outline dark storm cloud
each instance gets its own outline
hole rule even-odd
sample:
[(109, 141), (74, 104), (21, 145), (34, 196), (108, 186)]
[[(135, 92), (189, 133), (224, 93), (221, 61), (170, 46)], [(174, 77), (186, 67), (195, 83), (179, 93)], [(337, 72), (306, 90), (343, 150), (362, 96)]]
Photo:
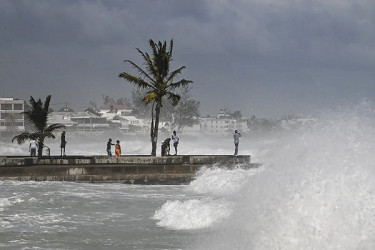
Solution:
[(85, 108), (89, 100), (96, 100), (100, 104), (101, 94), (118, 97), (128, 95), (132, 87), (116, 77), (119, 72), (132, 70), (122, 60), (129, 59), (142, 63), (135, 49), (148, 50), (148, 39), (175, 41), (174, 66), (187, 65), (182, 77), (194, 80), (193, 95), (201, 102), (203, 113), (212, 113), (221, 107), (228, 107), (233, 110), (240, 109), (247, 115), (254, 114), (268, 116), (294, 112), (309, 112), (319, 108), (357, 100), (363, 97), (375, 100), (375, 78), (374, 73), (375, 59), (375, 3), (371, 1), (312, 1), (247, 0), (225, 1), (177, 1), (173, 0), (141, 1), (6, 1), (0, 2), (0, 79), (1, 83), (0, 96), (10, 96), (28, 99), (28, 95), (41, 96), (52, 94), (54, 103), (69, 103), (79, 109)]

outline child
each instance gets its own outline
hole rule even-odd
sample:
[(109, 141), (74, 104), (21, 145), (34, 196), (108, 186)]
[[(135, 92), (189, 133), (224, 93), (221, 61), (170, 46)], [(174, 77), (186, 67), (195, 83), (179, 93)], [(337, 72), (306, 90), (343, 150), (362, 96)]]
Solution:
[(121, 142), (118, 140), (116, 141), (115, 150), (115, 157), (120, 157), (121, 155), (121, 147), (119, 143)]

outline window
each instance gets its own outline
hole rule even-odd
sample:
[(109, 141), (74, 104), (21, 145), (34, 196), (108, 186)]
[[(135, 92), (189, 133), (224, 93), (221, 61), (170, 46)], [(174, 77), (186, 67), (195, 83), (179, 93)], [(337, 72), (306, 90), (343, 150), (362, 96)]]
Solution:
[(1, 110), (12, 110), (12, 104), (1, 104)]
[(14, 110), (23, 110), (23, 104), (14, 104)]
[(23, 114), (19, 113), (14, 113), (13, 115), (14, 119), (23, 119)]
[(12, 116), (12, 114), (10, 113), (1, 113), (1, 119), (7, 119), (7, 118)]

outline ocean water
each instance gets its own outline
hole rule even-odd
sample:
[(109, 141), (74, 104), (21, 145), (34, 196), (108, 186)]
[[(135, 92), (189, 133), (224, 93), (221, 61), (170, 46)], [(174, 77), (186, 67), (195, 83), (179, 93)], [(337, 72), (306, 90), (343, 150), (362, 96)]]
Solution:
[[(61, 182), (18, 182), (8, 181), (0, 182), (0, 249), (7, 249), (266, 249), (375, 249), (375, 120), (375, 109), (372, 103), (364, 101), (354, 107), (347, 107), (321, 113), (316, 123), (294, 130), (264, 134), (260, 136), (250, 135), (242, 137), (240, 144), (240, 153), (252, 155), (252, 161), (264, 164), (258, 169), (245, 170), (240, 167), (231, 170), (210, 166), (201, 170), (194, 181), (188, 185), (168, 186), (144, 186), (117, 184), (92, 184)], [(197, 140), (185, 140), (181, 135), (180, 154), (233, 154), (233, 144), (231, 137), (217, 138), (200, 138), (197, 146)], [(67, 148), (68, 154), (104, 154), (105, 140), (94, 140), (80, 141), (76, 138), (69, 138)], [(125, 154), (148, 154), (150, 149), (147, 141), (121, 139)], [(0, 146), (0, 154), (27, 154), (27, 145), (19, 145), (2, 142)], [(52, 153), (58, 151), (58, 143), (50, 142)]]

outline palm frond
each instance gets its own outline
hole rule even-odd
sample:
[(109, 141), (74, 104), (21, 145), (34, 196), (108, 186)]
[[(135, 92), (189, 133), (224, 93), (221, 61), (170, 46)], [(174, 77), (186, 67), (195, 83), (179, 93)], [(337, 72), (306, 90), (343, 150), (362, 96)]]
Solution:
[(144, 100), (146, 104), (147, 104), (151, 101), (155, 99), (157, 97), (157, 93), (156, 92), (153, 92), (149, 93), (149, 94), (145, 96)]
[(155, 88), (154, 86), (147, 82), (143, 80), (138, 77), (137, 77), (125, 72), (121, 72), (123, 73), (119, 73), (119, 77), (124, 79), (136, 85), (137, 87), (142, 88)]
[(173, 83), (172, 82), (169, 86), (168, 84), (168, 88), (172, 89), (176, 89), (177, 88), (186, 86), (191, 83), (193, 83), (193, 81), (184, 79), (181, 80), (177, 82)]
[(168, 99), (172, 101), (172, 105), (175, 106), (178, 104), (181, 98), (181, 96), (177, 94), (171, 92), (167, 92), (168, 98)]
[(25, 142), (26, 140), (31, 139), (31, 136), (32, 134), (28, 132), (24, 132), (20, 134), (14, 137), (13, 137), (12, 141), (13, 143), (15, 139), (19, 145), (20, 144), (21, 144)]
[[(170, 44), (169, 53), (168, 53), (170, 58), (172, 58), (173, 46), (173, 39), (171, 39)], [(173, 59), (169, 60), (172, 61), (172, 60)]]
[[(154, 77), (155, 75), (156, 73), (157, 75), (157, 69), (155, 69), (152, 59), (148, 53), (147, 52), (145, 53), (139, 49), (137, 47), (137, 50), (141, 55), (143, 58), (144, 59), (147, 71), (153, 75)], [(152, 81), (153, 81), (152, 77), (151, 80)]]
[(171, 80), (172, 82), (174, 78), (179, 74), (181, 74), (181, 71), (187, 67), (185, 66), (183, 66), (175, 70), (171, 73), (170, 74), (167, 80), (168, 84)]
[(158, 47), (151, 38), (149, 41), (150, 48), (151, 47), (153, 58), (157, 58), (158, 52)]
[(61, 124), (52, 124), (50, 125), (43, 131), (48, 132), (52, 132), (58, 129), (65, 128), (65, 125)]
[(44, 103), (43, 110), (45, 114), (48, 114), (48, 111), (51, 98), (51, 95), (48, 95), (46, 98), (45, 102)]
[(153, 78), (151, 78), (149, 74), (143, 70), (143, 69), (133, 62), (129, 60), (125, 60), (124, 62), (126, 62), (132, 65), (132, 67), (136, 69), (141, 75), (148, 79), (152, 82), (154, 81)]
[(39, 137), (40, 139), (43, 135), (44, 139), (45, 137), (50, 138), (55, 138), (55, 136), (53, 132), (54, 131), (44, 131), (44, 133), (39, 135), (41, 136)]
[(35, 107), (37, 104), (35, 103), (37, 103), (33, 97), (31, 95), (30, 98), (30, 102), (29, 100), (31, 107)]

